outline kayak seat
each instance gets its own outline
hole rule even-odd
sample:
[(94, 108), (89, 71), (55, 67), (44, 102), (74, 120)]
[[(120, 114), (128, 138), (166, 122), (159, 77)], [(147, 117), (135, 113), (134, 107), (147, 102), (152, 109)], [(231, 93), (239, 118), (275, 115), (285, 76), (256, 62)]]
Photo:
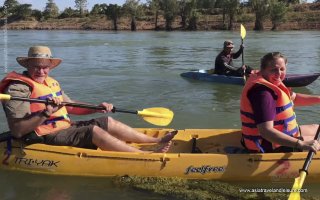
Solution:
[(192, 137), (192, 146), (191, 153), (202, 153), (202, 151), (198, 148), (196, 144), (197, 142), (197, 138), (196, 137)]
[(14, 139), (11, 134), (10, 131), (8, 131), (6, 132), (0, 133), (0, 142), (3, 142), (8, 140), (9, 139)]

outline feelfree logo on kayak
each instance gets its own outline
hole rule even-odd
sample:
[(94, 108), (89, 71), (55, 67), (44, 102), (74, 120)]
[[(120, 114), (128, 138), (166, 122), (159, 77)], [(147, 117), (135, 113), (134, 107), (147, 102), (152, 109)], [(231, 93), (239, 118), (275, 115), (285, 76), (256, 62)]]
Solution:
[(213, 173), (220, 173), (225, 172), (226, 167), (224, 166), (216, 166), (204, 165), (199, 167), (195, 167), (191, 165), (187, 169), (186, 167), (185, 174), (187, 175), (193, 173), (198, 173), (204, 175), (204, 174)]

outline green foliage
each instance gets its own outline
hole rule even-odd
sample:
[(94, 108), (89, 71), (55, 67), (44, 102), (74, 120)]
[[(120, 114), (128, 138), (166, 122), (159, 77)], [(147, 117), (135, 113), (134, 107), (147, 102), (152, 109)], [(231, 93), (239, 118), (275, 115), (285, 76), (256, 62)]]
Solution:
[(197, 0), (197, 7), (200, 8), (212, 9), (215, 8), (216, 0)]
[(16, 0), (5, 0), (3, 5), (8, 9), (15, 8), (13, 7), (19, 6), (19, 2)]
[(254, 21), (255, 20), (255, 16), (251, 14), (242, 14), (237, 16), (237, 20), (235, 21), (239, 22), (244, 23), (249, 23)]
[(78, 16), (78, 12), (70, 7), (66, 8), (65, 9), (61, 14), (60, 14), (58, 18), (62, 19), (63, 18), (69, 18)]
[(306, 21), (311, 22), (319, 22), (319, 13), (317, 12), (310, 12), (303, 14), (306, 16), (304, 16)]
[(53, 0), (48, 0), (48, 2), (46, 4), (45, 11), (44, 9), (43, 15), (45, 18), (46, 19), (50, 18), (54, 18), (58, 17), (59, 13), (59, 9), (56, 4), (55, 4)]
[(139, 4), (140, 0), (126, 0), (126, 1), (123, 6), (123, 10), (124, 14), (123, 12), (124, 15), (128, 15), (132, 17), (141, 14), (142, 8)]
[(229, 18), (228, 29), (231, 30), (233, 29), (233, 24), (235, 20), (236, 14), (238, 11), (240, 5), (240, 1), (238, 0), (226, 0), (222, 2), (219, 2), (219, 7), (220, 5), (223, 10), (224, 14), (227, 14)]
[(105, 13), (108, 18), (114, 20), (120, 18), (122, 14), (122, 11), (121, 6), (116, 5), (118, 4), (109, 4), (107, 7), (106, 13)]
[(31, 16), (33, 17), (38, 21), (42, 20), (43, 15), (41, 11), (36, 9), (34, 10), (32, 10), (32, 12)]
[(107, 17), (113, 21), (114, 29), (116, 31), (118, 30), (117, 26), (117, 22), (120, 17), (121, 17), (123, 13), (122, 12), (121, 6), (119, 6), (116, 4), (109, 4), (107, 7), (106, 13), (105, 13)]
[(270, 18), (272, 22), (273, 25), (272, 30), (276, 30), (278, 26), (280, 23), (285, 21), (285, 17), (287, 10), (286, 4), (283, 2), (276, 0), (271, 0), (270, 3)]
[(87, 4), (87, 0), (75, 0), (75, 6), (76, 8), (79, 12), (80, 16), (84, 16), (85, 12), (87, 12), (87, 8), (86, 10)]
[(17, 12), (17, 7), (21, 4), (17, 3), (19, 2), (15, 0), (5, 0), (3, 5), (3, 9), (2, 9), (7, 15), (9, 18), (11, 15), (15, 15), (16, 10)]
[(177, 0), (161, 0), (160, 2), (160, 6), (164, 13), (164, 17), (166, 21), (166, 30), (168, 31), (172, 30), (172, 24), (178, 12), (178, 4)]
[(30, 4), (22, 4), (16, 7), (15, 8), (14, 15), (12, 15), (12, 18), (14, 18), (14, 20), (24, 20), (31, 16), (32, 12), (32, 8), (31, 10), (32, 5)]
[(243, 193), (239, 192), (240, 187), (233, 185), (217, 181), (203, 180), (189, 180), (178, 178), (161, 178), (126, 176), (122, 177), (115, 177), (113, 180), (114, 184), (120, 187), (130, 187), (140, 191), (146, 191), (162, 195), (164, 196), (164, 199), (173, 199), (190, 200), (188, 199), (196, 200), (220, 200), (235, 199), (244, 200), (265, 199), (274, 200), (283, 199), (287, 199), (287, 194), (283, 193)]
[(90, 13), (92, 15), (102, 15), (102, 14), (104, 15), (106, 13), (107, 9), (107, 4), (103, 3), (105, 4), (95, 4)]
[(3, 17), (5, 14), (6, 16), (9, 24), (10, 23), (14, 21), (15, 21), (28, 19), (32, 14), (32, 8), (31, 10), (32, 5), (30, 4), (19, 4), (17, 1), (13, 0), (8, 0), (4, 2), (4, 6), (1, 9)]
[[(286, 20), (292, 22), (302, 22), (317, 24), (319, 19), (320, 2), (311, 4), (307, 3), (297, 4), (298, 0), (249, 0), (245, 1), (235, 0), (149, 0), (144, 4), (140, 4), (140, 0), (126, 0), (125, 4), (122, 6), (112, 4), (108, 5), (106, 3), (100, 4), (95, 4), (88, 16), (91, 18), (98, 18), (105, 14), (111, 20), (116, 28), (117, 21), (124, 15), (131, 17), (132, 27), (135, 27), (135, 19), (142, 20), (154, 23), (155, 30), (159, 30), (162, 25), (158, 27), (158, 19), (162, 19), (162, 17), (166, 20), (165, 25), (166, 30), (172, 30), (174, 23), (177, 19), (181, 19), (180, 28), (186, 30), (197, 30), (199, 27), (204, 28), (223, 28), (233, 29), (233, 22), (244, 23), (249, 23), (255, 21), (254, 30), (264, 30), (263, 24), (265, 20), (270, 19), (273, 24), (273, 29)], [(30, 4), (24, 4), (20, 5), (18, 0), (4, 0), (4, 7), (0, 7), (0, 18), (6, 14), (9, 23), (23, 19), (29, 19), (46, 20), (52, 18), (65, 18), (80, 17), (84, 16), (87, 12), (86, 8), (87, 4), (87, 0), (75, 0), (77, 10), (70, 8), (66, 8), (59, 16), (59, 9), (53, 0), (48, 0), (45, 9), (42, 14), (40, 10), (31, 10)]]
[(193, 9), (191, 12), (190, 16), (189, 17), (189, 21), (188, 30), (197, 30), (197, 24), (198, 20), (201, 15), (196, 9)]
[(269, 15), (270, 11), (270, 6), (269, 8), (270, 2), (270, 0), (250, 0), (250, 4), (254, 13), (255, 13), (256, 17), (254, 30), (263, 30), (264, 28), (263, 23), (265, 20)]
[(126, 0), (126, 1), (123, 6), (123, 14), (131, 17), (131, 29), (132, 31), (136, 31), (136, 17), (138, 17), (142, 15), (143, 11), (143, 9), (141, 5), (139, 5), (140, 0)]

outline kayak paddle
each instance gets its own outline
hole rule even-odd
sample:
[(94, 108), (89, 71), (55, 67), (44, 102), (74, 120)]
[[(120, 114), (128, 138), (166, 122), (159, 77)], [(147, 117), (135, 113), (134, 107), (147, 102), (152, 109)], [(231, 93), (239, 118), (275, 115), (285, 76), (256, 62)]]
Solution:
[[(241, 24), (240, 30), (241, 40), (241, 45), (243, 45), (244, 39), (246, 36), (246, 31), (245, 27)], [(242, 67), (244, 64), (244, 50), (242, 53)]]
[[(112, 111), (113, 112), (117, 112), (135, 114), (140, 116), (146, 121), (152, 124), (160, 126), (164, 126), (168, 125), (172, 121), (174, 114), (172, 111), (166, 108), (158, 107), (144, 109), (141, 111), (136, 111), (120, 109), (114, 107)], [(55, 103), (51, 100), (46, 100), (30, 98), (18, 97), (14, 97), (10, 95), (6, 94), (1, 94), (0, 92), (0, 100), (9, 100), (26, 101), (36, 103), (54, 104)], [(99, 110), (104, 110), (106, 109), (102, 106), (92, 105), (80, 103), (62, 102), (62, 105), (67, 106), (85, 108)]]
[[(304, 163), (303, 168), (299, 170), (300, 172), (299, 176), (296, 178), (290, 193), (288, 200), (300, 200), (300, 191), (298, 190), (301, 190), (306, 177), (308, 172), (308, 169), (311, 163), (313, 157), (315, 153), (314, 152), (310, 150)], [(320, 135), (320, 126), (319, 124), (314, 140), (318, 140)]]
[[(240, 29), (241, 40), (241, 44), (242, 46), (244, 42), (244, 38), (246, 37), (246, 31), (245, 27), (241, 24)], [(242, 55), (242, 67), (244, 64), (244, 50), (243, 48)], [(243, 77), (246, 82), (246, 80), (245, 70), (244, 68), (244, 73)]]

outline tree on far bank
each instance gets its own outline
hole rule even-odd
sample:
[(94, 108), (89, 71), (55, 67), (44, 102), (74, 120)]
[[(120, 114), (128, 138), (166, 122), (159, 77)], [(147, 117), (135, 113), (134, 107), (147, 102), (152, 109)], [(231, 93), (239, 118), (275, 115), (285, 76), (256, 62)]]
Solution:
[(160, 2), (160, 6), (161, 8), (164, 12), (164, 17), (166, 21), (165, 29), (168, 31), (171, 31), (172, 29), (172, 24), (177, 14), (178, 10), (178, 5), (177, 0), (161, 0)]
[(90, 13), (92, 15), (99, 15), (103, 14), (103, 16), (106, 12), (107, 8), (107, 4), (103, 3), (104, 4), (95, 4), (92, 9)]
[(139, 11), (139, 4), (140, 0), (126, 0), (126, 1), (123, 6), (123, 8), (124, 12), (130, 16), (131, 20), (131, 31), (136, 31), (136, 17), (140, 14)]
[(189, 3), (190, 3), (191, 0), (178, 0), (178, 14), (181, 18), (181, 23), (182, 29), (186, 29), (187, 23), (187, 19), (191, 12), (191, 8)]
[(21, 20), (25, 20), (31, 16), (32, 14), (32, 8), (31, 10), (32, 5), (30, 4), (20, 4), (22, 5), (18, 5), (15, 9), (15, 13), (14, 11), (15, 14), (11, 16), (8, 20), (8, 22), (10, 18), (10, 21)]
[(61, 14), (60, 14), (58, 18), (62, 19), (65, 18), (69, 18), (78, 16), (78, 15), (77, 11), (73, 9), (70, 7), (66, 8), (65, 9)]
[(12, 15), (15, 14), (16, 8), (20, 5), (18, 1), (16, 0), (5, 0), (2, 8), (5, 13), (7, 14), (7, 18), (8, 17)]
[(80, 16), (84, 16), (84, 14), (87, 10), (87, 0), (75, 0), (75, 6), (79, 11)]
[(107, 17), (113, 21), (114, 29), (116, 31), (118, 30), (118, 26), (117, 25), (118, 20), (121, 16), (122, 14), (121, 7), (116, 4), (109, 4), (107, 7), (106, 13), (105, 13)]
[(43, 14), (40, 10), (35, 9), (31, 11), (33, 12), (32, 13), (31, 16), (35, 18), (37, 21), (41, 21), (43, 18)]
[(32, 8), (31, 10), (32, 5), (30, 4), (19, 4), (19, 2), (15, 0), (5, 0), (3, 6), (1, 10), (2, 12), (2, 14), (6, 14), (8, 24), (9, 23), (19, 20), (25, 20), (32, 16)]
[(233, 30), (234, 24), (235, 19), (238, 8), (239, 8), (240, 2), (239, 0), (225, 0), (223, 5), (227, 15), (229, 16), (228, 29), (229, 30)]
[(160, 0), (147, 0), (147, 2), (150, 7), (152, 13), (154, 14), (155, 18), (155, 28), (153, 29), (158, 30), (159, 30), (158, 21), (160, 10), (161, 9), (160, 6)]
[(18, 1), (16, 0), (5, 0), (3, 6), (4, 6), (8, 9), (15, 7), (19, 5), (20, 5)]
[(197, 4), (197, 0), (190, 0), (192, 1), (188, 2), (188, 7), (190, 8), (190, 12), (188, 16), (188, 30), (193, 30), (193, 31), (197, 30), (197, 25), (200, 14), (198, 11)]
[(227, 13), (226, 8), (226, 4), (224, 0), (216, 0), (215, 7), (221, 9), (222, 11), (222, 29), (224, 29), (224, 31), (227, 27), (226, 22), (225, 23), (226, 19), (226, 15)]
[(45, 18), (46, 19), (50, 18), (54, 18), (58, 17), (59, 13), (59, 9), (53, 0), (48, 0), (48, 3), (47, 1), (46, 6), (44, 10), (43, 15)]
[(257, 31), (264, 30), (264, 26), (263, 23), (268, 16), (269, 16), (270, 10), (269, 6), (270, 4), (269, 0), (250, 0), (249, 2), (253, 11), (255, 14), (256, 20), (255, 18), (255, 23), (254, 30), (259, 30)]
[(277, 30), (277, 28), (280, 24), (281, 23), (285, 21), (285, 16), (287, 11), (287, 7), (285, 3), (281, 1), (275, 0), (270, 0), (270, 18), (272, 22), (273, 25), (272, 30)]

